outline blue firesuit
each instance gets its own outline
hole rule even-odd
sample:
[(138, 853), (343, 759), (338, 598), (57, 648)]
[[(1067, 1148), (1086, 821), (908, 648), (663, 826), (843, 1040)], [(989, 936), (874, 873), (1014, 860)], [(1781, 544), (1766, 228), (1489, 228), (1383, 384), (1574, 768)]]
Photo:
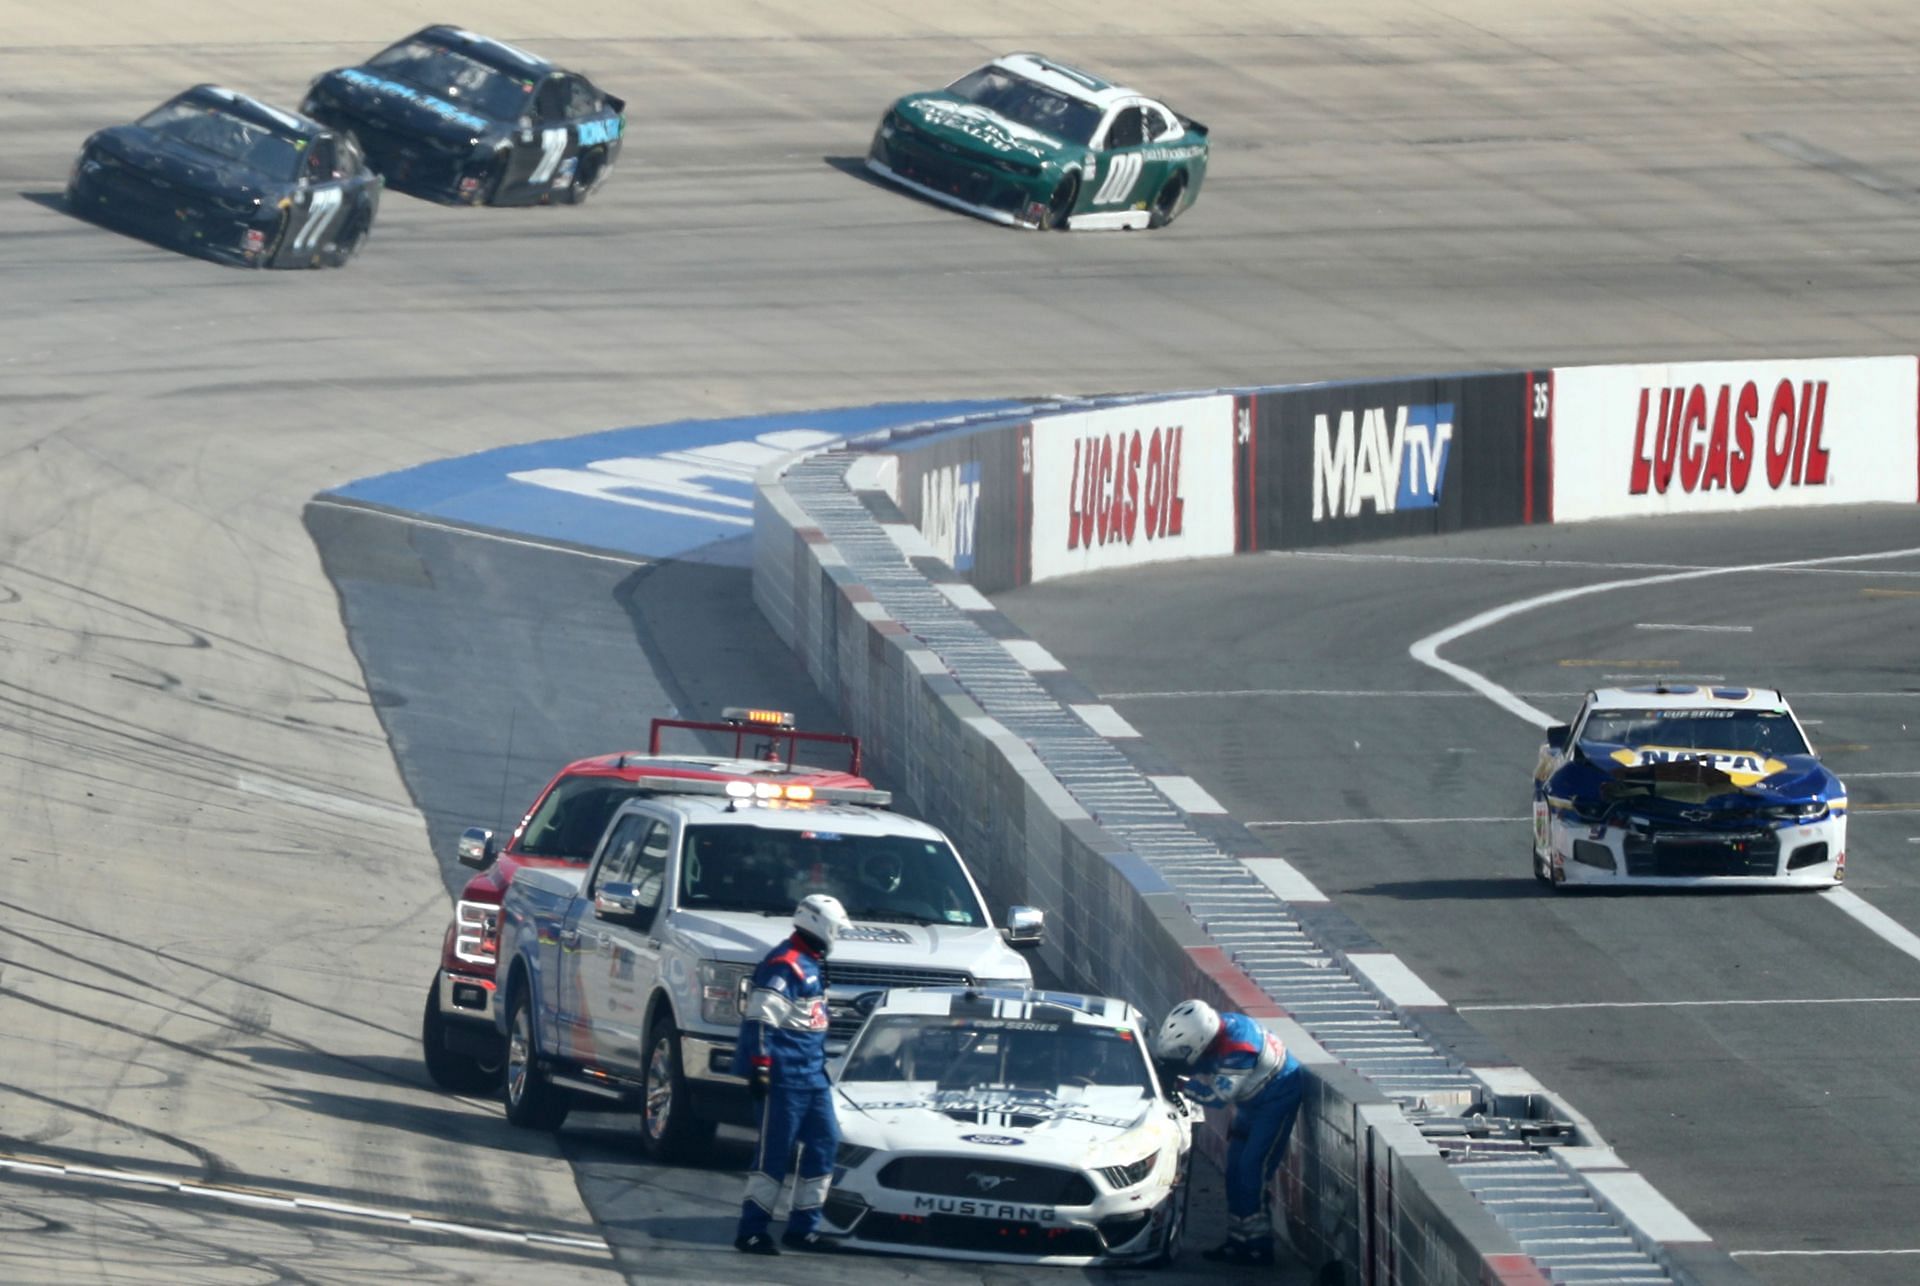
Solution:
[(1271, 1251), (1273, 1240), (1269, 1186), (1279, 1167), (1303, 1095), (1304, 1075), (1300, 1064), (1277, 1038), (1250, 1017), (1237, 1013), (1224, 1013), (1221, 1030), (1189, 1069), (1183, 1092), (1202, 1105), (1234, 1107), (1225, 1170), (1229, 1241)]
[(740, 1238), (766, 1232), (797, 1145), (800, 1151), (795, 1193), (785, 1234), (791, 1239), (815, 1230), (827, 1195), (838, 1144), (838, 1132), (825, 1065), (829, 1018), (820, 958), (798, 933), (768, 954), (753, 975), (736, 1048), (734, 1073), (751, 1079), (756, 1069), (765, 1069), (771, 1086), (764, 1103), (757, 1148), (748, 1178), (738, 1232)]

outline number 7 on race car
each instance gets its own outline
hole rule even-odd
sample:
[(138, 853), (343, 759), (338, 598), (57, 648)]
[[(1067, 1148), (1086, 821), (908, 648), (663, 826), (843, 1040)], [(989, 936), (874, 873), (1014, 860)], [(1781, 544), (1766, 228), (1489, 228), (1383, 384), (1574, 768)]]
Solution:
[(542, 129), (541, 140), (542, 153), (540, 161), (529, 177), (529, 183), (537, 186), (551, 181), (560, 163), (568, 141), (568, 130), (564, 127)]

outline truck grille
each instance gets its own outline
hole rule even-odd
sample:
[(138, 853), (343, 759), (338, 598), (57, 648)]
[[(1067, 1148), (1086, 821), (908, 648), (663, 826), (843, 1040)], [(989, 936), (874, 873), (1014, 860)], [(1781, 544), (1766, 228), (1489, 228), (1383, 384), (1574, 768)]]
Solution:
[(860, 994), (893, 988), (931, 986), (966, 986), (975, 981), (964, 971), (828, 962), (824, 968), (829, 989), (830, 1039), (840, 1042), (850, 1039), (864, 1023), (864, 1014), (854, 1008), (851, 1002)]
[(881, 1169), (878, 1178), (883, 1186), (897, 1190), (997, 1201), (1056, 1206), (1086, 1206), (1095, 1200), (1094, 1186), (1082, 1172), (1051, 1166), (993, 1161), (974, 1162), (955, 1156), (919, 1156), (896, 1158)]

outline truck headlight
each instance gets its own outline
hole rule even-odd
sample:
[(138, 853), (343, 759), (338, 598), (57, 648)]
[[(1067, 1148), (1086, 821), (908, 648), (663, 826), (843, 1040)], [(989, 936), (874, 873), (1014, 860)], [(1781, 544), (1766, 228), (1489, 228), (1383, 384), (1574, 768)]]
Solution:
[(735, 1025), (741, 1020), (748, 981), (753, 969), (752, 965), (702, 960), (698, 965), (701, 999), (701, 1016), (706, 1023), (718, 1025)]
[(498, 925), (499, 907), (493, 904), (463, 899), (457, 903), (454, 951), (456, 958), (470, 963), (492, 965), (496, 963), (498, 943)]

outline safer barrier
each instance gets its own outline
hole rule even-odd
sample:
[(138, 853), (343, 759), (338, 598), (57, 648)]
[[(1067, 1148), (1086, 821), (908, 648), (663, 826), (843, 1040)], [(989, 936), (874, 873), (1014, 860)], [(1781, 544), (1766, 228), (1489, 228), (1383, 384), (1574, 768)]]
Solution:
[[(1837, 361), (1569, 369), (1323, 385), (1034, 407), (1026, 416), (957, 430), (901, 433), (762, 473), (755, 504), (755, 592), (763, 610), (870, 748), (874, 770), (963, 845), (997, 899), (1047, 906), (1056, 926), (1046, 954), (1057, 973), (1161, 1011), (1181, 995), (1200, 994), (1270, 1021), (1309, 1062), (1312, 1084), (1283, 1187), (1290, 1234), (1308, 1260), (1363, 1283), (1542, 1281), (1554, 1246), (1569, 1242), (1642, 1280), (1743, 1283), (1751, 1279), (1609, 1151), (1577, 1115), (1512, 1066), (1460, 1067), (1424, 1038), (1435, 1014), (1395, 1012), (1358, 965), (1372, 945), (1337, 909), (1301, 905), (1285, 865), (1232, 823), (1196, 827), (1083, 714), (1094, 699), (977, 592), (1061, 575), (1191, 557), (1496, 526), (1708, 508), (1920, 499), (1920, 365), (1901, 357)], [(1447, 1119), (1468, 1107), (1513, 1127), (1503, 1137), (1464, 1144)], [(1498, 1220), (1476, 1192), (1535, 1193), (1556, 1222), (1545, 1230), (1509, 1197)], [(1535, 1147), (1528, 1130), (1560, 1130), (1563, 1147)]]

